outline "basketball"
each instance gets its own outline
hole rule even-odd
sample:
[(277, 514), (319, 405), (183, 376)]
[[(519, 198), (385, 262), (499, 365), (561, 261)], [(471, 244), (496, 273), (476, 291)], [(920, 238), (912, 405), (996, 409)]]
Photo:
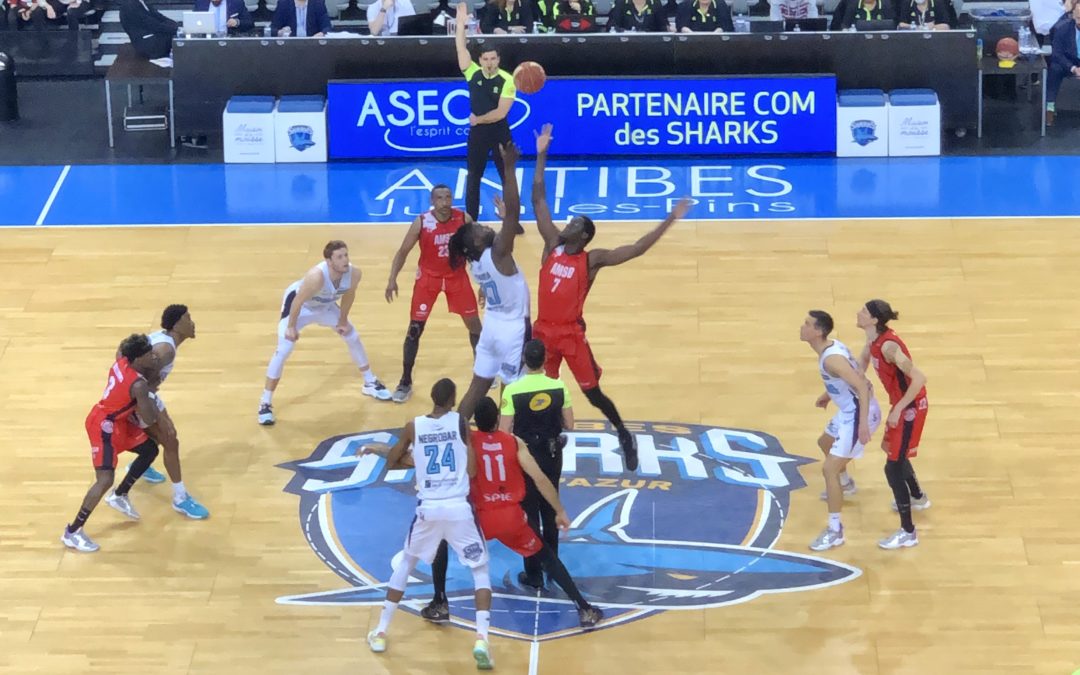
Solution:
[(999, 59), (1006, 60), (1015, 60), (1019, 54), (1019, 49), (1017, 40), (1010, 37), (1004, 37), (997, 42), (996, 49), (996, 54)]
[(515, 68), (513, 75), (516, 88), (524, 94), (535, 94), (543, 87), (546, 81), (546, 73), (541, 65), (532, 61), (528, 61), (522, 63)]

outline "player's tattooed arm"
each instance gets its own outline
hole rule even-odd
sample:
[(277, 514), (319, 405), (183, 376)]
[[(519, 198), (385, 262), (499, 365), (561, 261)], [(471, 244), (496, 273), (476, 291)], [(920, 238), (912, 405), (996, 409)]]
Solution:
[(158, 414), (158, 410), (156, 405), (151, 397), (150, 386), (146, 380), (139, 378), (132, 384), (130, 392), (136, 402), (136, 406), (139, 418), (147, 426), (153, 425), (157, 420)]

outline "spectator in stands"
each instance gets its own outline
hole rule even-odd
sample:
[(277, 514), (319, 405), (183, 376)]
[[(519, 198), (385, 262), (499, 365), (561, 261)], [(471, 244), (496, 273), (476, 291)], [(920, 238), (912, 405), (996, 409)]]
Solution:
[(279, 0), (271, 22), (271, 34), (281, 37), (322, 37), (332, 30), (332, 24), (326, 7), (325, 0)]
[(527, 33), (532, 32), (533, 16), (528, 0), (489, 0), (480, 23), (481, 32), (488, 34)]
[(842, 24), (843, 29), (851, 28), (859, 21), (893, 20), (893, 12), (888, 2), (881, 0), (849, 0)]
[(592, 0), (557, 0), (555, 7), (555, 18), (557, 22), (560, 17), (571, 16), (576, 16), (587, 17), (594, 20), (596, 15), (595, 7)]
[(65, 9), (63, 13), (67, 24), (70, 30), (78, 30), (81, 21), (90, 14), (94, 13), (97, 9), (93, 0), (71, 0), (67, 2), (60, 0)]
[(541, 23), (540, 32), (554, 32), (555, 28), (556, 8), (557, 0), (535, 0), (533, 3), (533, 9), (532, 13), (535, 21)]
[(676, 23), (677, 31), (681, 33), (702, 32), (735, 32), (731, 13), (726, 1), (722, 0), (684, 0), (679, 7)]
[(670, 30), (667, 15), (660, 0), (615, 0), (607, 23), (609, 31), (652, 32), (666, 32)]
[(216, 30), (217, 34), (233, 34), (251, 32), (254, 28), (254, 21), (243, 0), (195, 0), (194, 11), (203, 12), (210, 11), (214, 13)]
[(172, 39), (177, 34), (178, 23), (166, 17), (157, 10), (149, 7), (144, 0), (121, 0), (120, 9), (120, 22), (134, 49), (141, 56), (150, 60), (166, 57), (171, 53)]
[(410, 0), (376, 0), (367, 7), (367, 18), (370, 34), (375, 36), (398, 35), (398, 19), (402, 17), (415, 16), (416, 12)]
[(1069, 77), (1080, 78), (1080, 2), (1071, 8), (1070, 14), (1062, 18), (1052, 29), (1052, 53), (1047, 73), (1046, 90), (1047, 99), (1046, 122), (1047, 126), (1052, 126), (1055, 119), (1055, 104), (1057, 95), (1064, 80)]
[(3, 16), (4, 28), (11, 30), (32, 28), (34, 30), (45, 30), (48, 26), (47, 21), (56, 19), (57, 11), (47, 0), (9, 0), (3, 3)]
[(813, 18), (819, 18), (818, 8), (815, 0), (771, 0), (770, 5), (770, 21), (776, 21), (793, 20)]
[(947, 0), (910, 0), (909, 4), (898, 17), (900, 21), (897, 27), (902, 29), (919, 28), (938, 30), (947, 30), (951, 28), (946, 5)]

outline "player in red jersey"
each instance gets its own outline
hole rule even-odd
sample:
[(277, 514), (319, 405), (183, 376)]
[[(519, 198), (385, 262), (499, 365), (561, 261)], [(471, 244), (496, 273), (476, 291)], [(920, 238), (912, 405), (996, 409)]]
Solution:
[[(525, 495), (525, 474), (533, 480), (544, 499), (555, 508), (557, 525), (565, 531), (570, 523), (556, 490), (531, 455), (521, 439), (498, 429), (500, 416), (497, 404), (489, 397), (483, 397), (474, 409), (474, 420), (478, 430), (472, 433), (471, 443), (476, 455), (477, 471), (471, 482), (470, 500), (477, 512), (480, 529), (488, 540), (496, 539), (523, 557), (538, 556), (545, 571), (577, 606), (580, 625), (584, 628), (593, 628), (603, 617), (603, 612), (586, 601), (561, 561), (528, 524), (526, 515), (520, 504)], [(449, 620), (449, 609), (445, 591), (448, 551), (444, 541), (431, 565), (435, 595), (431, 603), (421, 611), (421, 617), (440, 624)]]
[(431, 189), (431, 210), (417, 217), (407, 232), (393, 260), (385, 295), (388, 304), (398, 293), (397, 278), (411, 250), (419, 243), (420, 257), (413, 291), (410, 320), (404, 343), (403, 375), (391, 399), (399, 404), (405, 402), (412, 394), (412, 373), (425, 325), (440, 293), (445, 293), (449, 311), (461, 316), (468, 330), (470, 342), (474, 353), (481, 331), (477, 301), (466, 268), (452, 269), (449, 264), (448, 240), (461, 226), (473, 222), (469, 215), (452, 207), (453, 195), (448, 185), (440, 184)]
[(133, 485), (158, 455), (158, 447), (133, 418), (134, 414), (149, 426), (157, 421), (158, 410), (145, 375), (157, 368), (157, 357), (147, 336), (143, 334), (132, 334), (121, 343), (119, 356), (110, 369), (106, 387), (99, 402), (91, 409), (85, 423), (90, 442), (96, 479), (87, 492), (76, 518), (65, 528), (61, 541), (68, 547), (84, 552), (94, 552), (100, 548), (82, 530), (84, 524), (107, 490), (113, 485), (118, 453), (128, 451), (134, 452), (139, 456), (131, 465), (123, 481), (106, 499), (106, 503), (133, 519), (139, 518), (127, 495)]
[(857, 314), (857, 325), (866, 332), (867, 342), (858, 360), (863, 371), (871, 362), (888, 394), (891, 410), (887, 418), (882, 447), (887, 456), (885, 475), (894, 495), (893, 508), (899, 513), (901, 528), (891, 535), (879, 541), (879, 546), (886, 549), (917, 546), (918, 540), (911, 511), (929, 508), (930, 501), (919, 485), (910, 458), (916, 456), (928, 409), (928, 402), (925, 387), (928, 378), (913, 363), (907, 346), (889, 326), (888, 322), (900, 317), (885, 300), (875, 299), (867, 302)]
[(625, 426), (614, 404), (601, 390), (599, 384), (602, 370), (595, 360), (586, 336), (583, 308), (588, 293), (600, 269), (625, 263), (646, 253), (675, 222), (686, 215), (690, 208), (690, 200), (682, 199), (664, 221), (633, 244), (611, 249), (585, 249), (595, 236), (595, 224), (587, 216), (575, 216), (561, 232), (554, 226), (547, 202), (544, 174), (553, 125), (545, 124), (536, 140), (537, 157), (533, 183), (532, 202), (544, 247), (538, 293), (538, 315), (531, 334), (544, 343), (547, 354), (545, 370), (549, 377), (557, 378), (561, 362), (564, 358), (587, 399), (615, 426), (628, 470), (635, 471), (638, 465), (636, 440)]

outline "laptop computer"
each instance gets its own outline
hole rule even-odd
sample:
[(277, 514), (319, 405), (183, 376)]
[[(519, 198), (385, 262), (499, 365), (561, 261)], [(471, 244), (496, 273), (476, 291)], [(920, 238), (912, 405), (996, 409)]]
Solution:
[(187, 35), (213, 35), (216, 33), (215, 20), (215, 13), (212, 11), (201, 12), (191, 11), (184, 11), (182, 16), (183, 24), (183, 32)]
[(398, 17), (398, 30), (397, 35), (402, 36), (429, 36), (433, 34), (435, 16), (428, 12), (407, 16)]
[(788, 19), (784, 21), (784, 30), (788, 32), (797, 30), (803, 32), (823, 32), (828, 30), (828, 19), (824, 17), (818, 17), (816, 18)]
[(883, 20), (860, 20), (856, 21), (855, 26), (857, 31), (862, 32), (887, 31), (896, 31), (896, 22), (890, 19)]
[(784, 29), (784, 21), (779, 21), (765, 20), (759, 21), (751, 20), (749, 23), (749, 32), (753, 34), (770, 33), (781, 33)]

